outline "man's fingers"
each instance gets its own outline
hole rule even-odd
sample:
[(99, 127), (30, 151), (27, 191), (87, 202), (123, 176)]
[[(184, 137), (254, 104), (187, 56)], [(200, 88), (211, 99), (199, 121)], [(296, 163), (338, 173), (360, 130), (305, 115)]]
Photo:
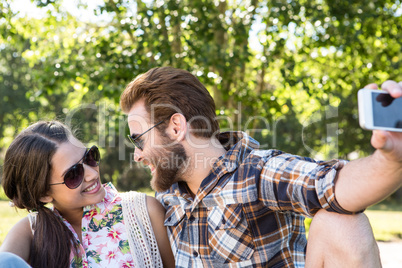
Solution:
[(388, 139), (389, 133), (385, 132), (387, 131), (378, 130), (374, 130), (373, 133), (371, 140), (371, 143), (374, 148), (383, 150), (388, 151), (392, 149), (392, 145), (390, 140)]
[(389, 92), (392, 97), (397, 98), (402, 97), (402, 82), (397, 83), (397, 82), (391, 80), (387, 80), (389, 81), (385, 81), (382, 85), (381, 88), (386, 91)]
[(370, 89), (378, 89), (378, 85), (376, 83), (372, 83), (367, 85), (363, 88)]

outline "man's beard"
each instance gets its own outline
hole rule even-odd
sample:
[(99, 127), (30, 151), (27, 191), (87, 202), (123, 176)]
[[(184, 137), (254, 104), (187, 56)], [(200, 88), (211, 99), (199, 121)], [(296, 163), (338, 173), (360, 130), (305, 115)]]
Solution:
[(158, 192), (162, 192), (167, 190), (176, 182), (183, 180), (182, 176), (188, 166), (189, 163), (187, 163), (188, 157), (182, 144), (172, 144), (172, 140), (166, 136), (162, 136), (162, 144), (169, 144), (167, 148), (161, 148), (163, 149), (152, 156), (152, 164), (155, 168), (154, 176), (151, 180), (151, 185), (152, 189)]

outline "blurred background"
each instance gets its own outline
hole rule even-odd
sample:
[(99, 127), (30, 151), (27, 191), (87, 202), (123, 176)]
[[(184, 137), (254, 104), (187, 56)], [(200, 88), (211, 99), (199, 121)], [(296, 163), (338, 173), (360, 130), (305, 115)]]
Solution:
[[(87, 145), (98, 144), (102, 154), (101, 170), (103, 182), (112, 181), (120, 191), (137, 190), (153, 194), (149, 188), (150, 172), (132, 161), (133, 147), (125, 138), (128, 133), (126, 117), (119, 108), (119, 98), (126, 85), (138, 75), (156, 66), (172, 66), (190, 71), (205, 85), (216, 101), (218, 119), (223, 130), (237, 130), (246, 131), (259, 141), (264, 149), (275, 148), (291, 153), (322, 159), (341, 158), (351, 160), (374, 152), (369, 141), (372, 134), (358, 126), (357, 91), (370, 83), (381, 83), (389, 79), (402, 81), (402, 16), (402, 1), (380, 0), (278, 0), (274, 1), (262, 0), (91, 0), (87, 1), (69, 0), (0, 0), (0, 167), (3, 163), (5, 151), (17, 133), (35, 121), (57, 119), (77, 130), (78, 137)], [(384, 267), (402, 267), (400, 253), (402, 246), (402, 188), (384, 201), (366, 210), (378, 241), (399, 241), (399, 247), (381, 250), (390, 255), (382, 260)], [(12, 225), (27, 213), (17, 212), (7, 206), (5, 193), (0, 189), (0, 217), (0, 243)]]
[[(78, 137), (87, 145), (96, 144), (101, 148), (102, 158), (101, 171), (104, 182), (112, 181), (120, 191), (132, 190), (149, 191), (150, 172), (132, 161), (133, 147), (125, 138), (128, 133), (126, 117), (119, 109), (119, 98), (126, 85), (138, 75), (156, 66), (171, 66), (188, 70), (198, 77), (211, 93), (216, 101), (218, 119), (223, 130), (240, 130), (248, 132), (261, 143), (262, 149), (275, 148), (291, 153), (320, 159), (341, 158), (351, 160), (374, 152), (369, 141), (372, 134), (358, 126), (357, 91), (370, 83), (381, 83), (389, 79), (402, 81), (402, 53), (401, 44), (402, 6), (400, 1), (382, 0), (299, 0), (250, 0), (246, 1), (230, 0), (104, 0), (76, 1), (70, 0), (0, 0), (0, 167), (4, 160), (4, 153), (15, 135), (30, 124), (41, 119), (58, 119), (77, 130)], [(376, 208), (401, 212), (402, 191), (401, 189)], [(381, 240), (402, 238), (401, 218), (397, 218), (395, 235)], [(1, 190), (0, 199), (7, 200)]]

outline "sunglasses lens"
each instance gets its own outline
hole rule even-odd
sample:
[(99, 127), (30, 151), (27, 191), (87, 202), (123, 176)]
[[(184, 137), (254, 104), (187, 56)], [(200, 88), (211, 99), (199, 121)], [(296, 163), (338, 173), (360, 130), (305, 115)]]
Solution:
[(82, 182), (84, 177), (84, 169), (82, 164), (77, 164), (72, 167), (71, 167), (69, 171), (65, 174), (64, 179), (65, 184), (68, 188), (73, 189), (77, 188)]
[(84, 159), (84, 163), (90, 166), (95, 167), (99, 165), (100, 157), (99, 149), (95, 146), (94, 146), (90, 148), (86, 154)]
[(142, 140), (138, 137), (134, 139), (133, 138), (132, 136), (128, 135), (128, 137), (130, 141), (133, 145), (141, 150), (142, 150)]
[(142, 146), (143, 144), (141, 139), (139, 138), (134, 141), (134, 145), (140, 149), (141, 150), (142, 150)]

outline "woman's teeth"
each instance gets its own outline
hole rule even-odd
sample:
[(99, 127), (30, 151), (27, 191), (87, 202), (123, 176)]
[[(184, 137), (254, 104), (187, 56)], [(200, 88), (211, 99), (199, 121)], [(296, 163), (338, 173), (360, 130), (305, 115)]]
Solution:
[(94, 185), (84, 190), (84, 192), (88, 192), (91, 191), (97, 187), (98, 183), (97, 181)]

